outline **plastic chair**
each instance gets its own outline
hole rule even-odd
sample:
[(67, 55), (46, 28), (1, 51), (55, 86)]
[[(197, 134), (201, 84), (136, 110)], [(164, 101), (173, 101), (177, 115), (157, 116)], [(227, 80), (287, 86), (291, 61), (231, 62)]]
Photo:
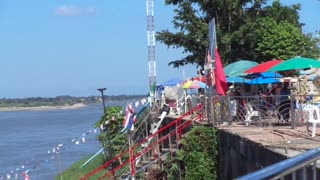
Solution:
[(245, 118), (246, 126), (249, 126), (249, 124), (252, 120), (250, 119), (253, 117), (259, 117), (260, 113), (259, 111), (255, 111), (250, 103), (246, 103), (245, 105), (246, 113), (247, 111)]
[(316, 131), (317, 122), (318, 123), (320, 123), (320, 113), (319, 108), (315, 105), (313, 105), (309, 104), (302, 108), (308, 112), (308, 122), (312, 123), (313, 124), (312, 129), (312, 137), (315, 137)]
[(255, 116), (256, 117), (260, 116), (259, 115), (259, 111), (255, 111), (250, 103), (246, 103), (245, 105), (246, 113), (245, 118), (246, 126), (249, 126), (249, 124), (252, 120), (250, 119)]

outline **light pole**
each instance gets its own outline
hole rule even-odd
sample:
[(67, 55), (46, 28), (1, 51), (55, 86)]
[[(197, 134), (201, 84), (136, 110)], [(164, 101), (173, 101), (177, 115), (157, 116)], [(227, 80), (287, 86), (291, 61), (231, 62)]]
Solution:
[(96, 89), (101, 92), (102, 101), (103, 105), (104, 115), (106, 114), (106, 111), (104, 97), (104, 91), (108, 88), (98, 88), (100, 89)]
[[(106, 115), (106, 111), (104, 97), (104, 91), (108, 88), (98, 88), (100, 89), (96, 89), (101, 92), (101, 94), (103, 106), (104, 113), (103, 118), (107, 118), (105, 117)], [(103, 144), (104, 151), (103, 156), (104, 154), (104, 159), (106, 159), (106, 155), (105, 142), (102, 141), (102, 146)], [(100, 133), (103, 132), (103, 125), (102, 128), (100, 126)], [(108, 132), (107, 130), (107, 134), (108, 136)]]

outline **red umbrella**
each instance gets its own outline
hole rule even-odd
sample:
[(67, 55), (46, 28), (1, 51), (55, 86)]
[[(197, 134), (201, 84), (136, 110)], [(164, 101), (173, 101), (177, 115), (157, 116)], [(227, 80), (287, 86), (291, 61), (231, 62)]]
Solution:
[(282, 62), (284, 60), (270, 60), (272, 61), (268, 61), (253, 67), (245, 71), (247, 73), (262, 73), (267, 71), (273, 67), (274, 66)]
[(207, 81), (206, 76), (198, 76), (200, 77), (195, 77), (192, 79), (196, 80), (206, 83)]

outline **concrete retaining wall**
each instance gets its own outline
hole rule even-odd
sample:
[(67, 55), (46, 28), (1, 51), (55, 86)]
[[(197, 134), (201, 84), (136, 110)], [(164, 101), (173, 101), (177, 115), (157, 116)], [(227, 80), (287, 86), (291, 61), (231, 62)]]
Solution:
[(218, 130), (219, 157), (218, 168), (219, 166), (218, 180), (226, 180), (233, 179), (240, 176), (244, 175), (262, 168), (271, 165), (287, 158), (286, 156), (276, 153), (264, 147), (257, 143), (248, 140), (243, 138), (236, 134), (232, 134), (223, 130)]

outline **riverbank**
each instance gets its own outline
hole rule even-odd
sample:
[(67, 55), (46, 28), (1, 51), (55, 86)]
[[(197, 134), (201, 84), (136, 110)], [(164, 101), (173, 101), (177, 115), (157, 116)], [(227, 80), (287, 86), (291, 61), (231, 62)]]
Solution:
[(2, 107), (1, 106), (0, 111), (34, 111), (51, 110), (66, 110), (77, 109), (81, 108), (86, 107), (86, 105), (82, 103), (78, 103), (73, 105), (55, 106), (47, 106), (31, 107)]

